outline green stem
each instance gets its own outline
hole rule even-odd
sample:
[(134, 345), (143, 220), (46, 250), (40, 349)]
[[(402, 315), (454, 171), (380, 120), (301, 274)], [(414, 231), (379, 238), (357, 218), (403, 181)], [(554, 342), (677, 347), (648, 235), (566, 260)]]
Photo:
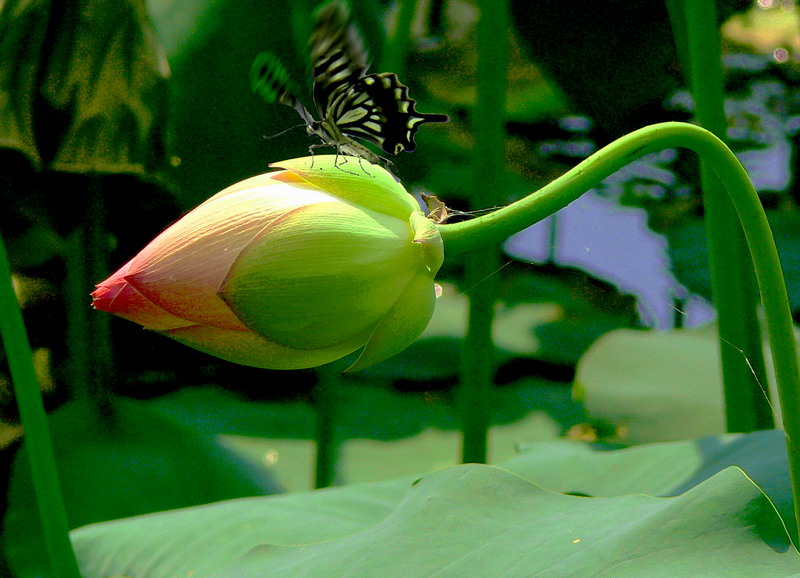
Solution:
[(68, 235), (64, 253), (65, 274), (63, 292), (66, 303), (66, 377), (65, 382), (71, 390), (71, 394), (83, 399), (90, 398), (90, 347), (88, 326), (89, 318), (88, 296), (90, 284), (85, 257), (85, 248), (87, 244), (86, 231), (83, 226), (78, 226)]
[(686, 148), (695, 152), (714, 169), (733, 203), (752, 257), (761, 297), (775, 372), (787, 441), (789, 465), (796, 518), (800, 527), (800, 452), (795, 444), (800, 438), (800, 372), (789, 301), (777, 251), (767, 219), (754, 188), (740, 162), (725, 144), (707, 130), (685, 123), (669, 122), (642, 128), (615, 141), (582, 162), (567, 173), (531, 195), (498, 211), (466, 222), (439, 226), (447, 254), (451, 255), (496, 243), (544, 218), (567, 205), (623, 166), (647, 154), (669, 148)]
[(15, 295), (5, 247), (0, 238), (0, 333), (6, 353), (20, 415), (25, 432), (25, 444), (28, 454), (35, 493), (53, 575), (59, 577), (80, 577), (78, 566), (70, 541), (68, 521), (58, 478), (47, 419), (20, 308)]
[[(110, 272), (108, 268), (108, 232), (106, 226), (106, 208), (105, 204), (106, 190), (103, 184), (106, 180), (102, 177), (92, 176), (88, 189), (89, 201), (85, 217), (86, 245), (85, 249), (89, 286), (85, 287), (77, 305), (89, 310), (87, 293), (91, 291), (93, 282), (107, 278)], [(90, 368), (88, 389), (93, 403), (102, 416), (109, 416), (111, 412), (112, 387), (111, 387), (113, 356), (110, 323), (111, 315), (90, 315), (87, 326), (87, 336), (92, 340), (92, 346), (89, 352)]]
[(497, 292), (497, 248), (491, 244), (467, 255), (465, 282), (469, 299), (469, 321), (462, 352), (460, 385), (457, 394), (457, 405), (460, 418), (462, 437), (462, 463), (486, 463), (488, 456), (488, 436), (491, 420), (491, 400), (494, 371), (494, 345), (492, 330)]
[(332, 486), (335, 482), (336, 473), (339, 451), (339, 445), (336, 431), (338, 399), (338, 387), (342, 378), (340, 376), (340, 368), (335, 369), (325, 366), (318, 369), (319, 380), (313, 391), (313, 396), (316, 412), (316, 427), (315, 488), (322, 488)]
[[(701, 159), (700, 169), (706, 237), (709, 248), (709, 260), (714, 304), (717, 311), (721, 365), (722, 369), (727, 429), (731, 432), (746, 432), (774, 427), (774, 418), (771, 410), (768, 390), (760, 386), (766, 379), (761, 332), (757, 312), (758, 297), (752, 262), (730, 198), (723, 194), (724, 186), (707, 161)], [(716, 6), (714, 2), (685, 1), (684, 7), (689, 76), (697, 120), (701, 126), (712, 132), (724, 142), (727, 134), (727, 121), (724, 110), (723, 75)]]
[[(468, 327), (461, 358), (461, 381), (457, 400), (462, 426), (462, 462), (486, 463), (488, 432), (491, 419), (490, 396), (494, 372), (492, 327), (497, 291), (497, 278), (493, 273), (497, 270), (499, 258), (497, 246), (486, 244), (469, 256), (466, 265), (466, 281), (470, 300)], [(472, 201), (478, 206), (493, 205), (500, 186), (505, 152), (505, 129), (504, 120), (507, 54), (508, 8), (506, 0), (482, 0), (477, 3), (481, 14), (477, 27), (477, 93), (474, 120), (476, 143), (473, 152), (473, 188)]]
[(89, 177), (89, 184), (87, 188), (88, 202), (82, 223), (70, 234), (64, 255), (66, 272), (64, 293), (66, 302), (67, 320), (67, 383), (78, 398), (86, 399), (103, 415), (108, 415), (111, 407), (109, 382), (111, 359), (110, 315), (90, 315), (89, 298), (93, 283), (108, 276), (107, 258), (108, 240), (106, 225), (102, 177)]

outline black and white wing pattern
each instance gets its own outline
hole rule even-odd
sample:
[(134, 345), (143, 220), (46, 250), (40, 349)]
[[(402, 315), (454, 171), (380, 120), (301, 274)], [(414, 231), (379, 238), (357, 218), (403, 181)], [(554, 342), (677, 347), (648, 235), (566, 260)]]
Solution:
[(365, 75), (368, 68), (368, 55), (361, 37), (351, 17), (348, 5), (341, 1), (338, 0), (321, 5), (314, 14), (314, 27), (309, 41), (314, 103), (320, 117), (324, 119), (327, 111), (331, 109), (334, 98), (354, 85)]
[(286, 69), (276, 55), (264, 51), (257, 56), (251, 68), (250, 77), (252, 90), (266, 102), (270, 104), (277, 102), (295, 108), (307, 125), (311, 125), (314, 121), (312, 116), (292, 91), (290, 78)]
[(416, 147), (414, 136), (421, 125), (427, 122), (446, 122), (450, 119), (446, 115), (420, 113), (415, 110), (416, 102), (408, 96), (408, 87), (402, 84), (394, 73), (368, 74), (342, 97), (341, 111), (335, 108), (333, 112), (342, 112), (336, 117), (336, 123), (344, 133), (373, 143), (389, 154), (396, 155), (402, 151), (413, 152)]
[(366, 74), (368, 57), (360, 36), (351, 18), (347, 4), (340, 0), (335, 0), (320, 7), (316, 13), (315, 26), (310, 43), (314, 82), (314, 98), (321, 120), (316, 126), (336, 137), (340, 134), (365, 140), (376, 145), (389, 154), (415, 150), (414, 135), (421, 125), (427, 122), (448, 122), (447, 115), (418, 113), (415, 109), (416, 102), (408, 96), (408, 87), (402, 84), (394, 73)]
[(408, 87), (402, 84), (394, 73), (367, 74), (368, 56), (360, 35), (351, 17), (349, 8), (344, 0), (333, 0), (320, 6), (315, 12), (315, 24), (310, 40), (310, 48), (313, 79), (313, 98), (320, 120), (316, 122), (291, 90), (288, 74), (283, 66), (273, 54), (263, 53), (258, 56), (251, 69), (251, 83), (254, 91), (268, 102), (278, 102), (295, 108), (307, 124), (308, 133), (319, 135), (325, 145), (336, 146), (339, 153), (360, 157), (373, 163), (385, 160), (354, 140), (359, 139), (372, 143), (391, 155), (415, 150), (414, 136), (421, 125), (428, 122), (448, 122), (447, 115), (419, 113), (415, 108), (416, 103), (408, 94)]

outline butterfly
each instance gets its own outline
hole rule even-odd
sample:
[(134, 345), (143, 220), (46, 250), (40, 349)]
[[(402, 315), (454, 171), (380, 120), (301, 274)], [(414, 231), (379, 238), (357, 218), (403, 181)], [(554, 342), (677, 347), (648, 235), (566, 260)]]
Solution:
[(305, 122), (309, 135), (317, 135), (323, 142), (309, 147), (309, 152), (318, 147), (335, 146), (338, 154), (357, 157), (374, 164), (392, 164), (387, 159), (375, 153), (354, 139), (359, 139), (374, 144), (388, 154), (396, 155), (403, 151), (415, 151), (414, 136), (421, 125), (430, 122), (448, 122), (448, 115), (419, 113), (415, 109), (416, 101), (408, 96), (408, 87), (402, 84), (394, 73), (367, 74), (367, 53), (360, 35), (350, 16), (348, 5), (340, 0), (334, 0), (319, 7), (315, 13), (315, 25), (309, 42), (313, 79), (313, 98), (320, 120), (316, 120), (295, 95), (287, 70), (275, 55), (265, 52), (258, 55), (251, 68), (250, 77), (252, 90), (268, 103), (277, 102), (294, 108)]

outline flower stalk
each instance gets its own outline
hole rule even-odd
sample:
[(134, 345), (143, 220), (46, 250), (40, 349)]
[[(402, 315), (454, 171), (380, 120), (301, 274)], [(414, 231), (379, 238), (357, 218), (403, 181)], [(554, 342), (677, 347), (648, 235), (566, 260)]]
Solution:
[(316, 446), (314, 488), (322, 488), (333, 486), (336, 482), (336, 471), (340, 453), (340, 442), (337, 429), (337, 424), (339, 420), (339, 390), (344, 384), (340, 364), (329, 364), (319, 368), (317, 373), (319, 381), (315, 386), (312, 393), (316, 417), (316, 423), (315, 442)]
[(647, 154), (669, 148), (687, 148), (698, 154), (716, 173), (733, 204), (745, 237), (753, 262), (762, 302), (783, 417), (796, 519), (800, 522), (800, 399), (800, 370), (798, 363), (797, 349), (787, 291), (775, 243), (763, 208), (745, 169), (726, 145), (709, 131), (687, 123), (669, 122), (649, 126), (633, 132), (608, 145), (554, 181), (527, 197), (493, 213), (465, 222), (439, 226), (446, 253), (452, 255), (495, 243), (541, 220), (569, 204), (623, 166)]

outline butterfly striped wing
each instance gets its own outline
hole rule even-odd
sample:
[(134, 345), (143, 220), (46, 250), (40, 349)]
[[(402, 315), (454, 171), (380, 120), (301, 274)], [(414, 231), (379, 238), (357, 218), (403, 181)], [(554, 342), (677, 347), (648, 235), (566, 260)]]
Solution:
[(415, 110), (416, 101), (408, 97), (408, 87), (400, 83), (396, 75), (392, 73), (369, 74), (359, 80), (355, 85), (335, 94), (332, 106), (328, 113), (329, 124), (334, 124), (344, 134), (371, 142), (381, 148), (384, 152), (395, 155), (403, 151), (413, 152), (416, 147), (414, 136), (421, 125), (428, 122), (448, 122), (448, 115), (419, 113)]
[(313, 78), (313, 99), (320, 117), (324, 119), (328, 117), (328, 112), (338, 97), (356, 84), (366, 73), (368, 66), (368, 56), (362, 39), (351, 18), (348, 5), (340, 0), (336, 0), (320, 6), (315, 13), (315, 26), (309, 41)]
[(313, 72), (313, 98), (321, 120), (315, 121), (292, 91), (287, 70), (274, 55), (263, 53), (258, 56), (251, 69), (252, 89), (269, 103), (278, 102), (295, 108), (307, 124), (309, 133), (318, 135), (326, 144), (334, 146), (342, 153), (360, 157), (374, 163), (383, 159), (352, 139), (357, 138), (373, 143), (387, 153), (395, 155), (402, 151), (415, 151), (414, 136), (421, 125), (428, 122), (448, 122), (447, 115), (419, 113), (415, 108), (416, 102), (408, 96), (408, 87), (402, 84), (394, 73), (367, 74), (367, 53), (345, 0), (333, 0), (320, 6), (315, 12), (315, 25), (310, 40), (311, 57)]
[(297, 111), (307, 124), (313, 123), (313, 119), (308, 111), (291, 90), (291, 80), (285, 67), (274, 54), (262, 51), (256, 58), (251, 67), (250, 75), (251, 87), (252, 91), (268, 103), (280, 103), (292, 107)]

